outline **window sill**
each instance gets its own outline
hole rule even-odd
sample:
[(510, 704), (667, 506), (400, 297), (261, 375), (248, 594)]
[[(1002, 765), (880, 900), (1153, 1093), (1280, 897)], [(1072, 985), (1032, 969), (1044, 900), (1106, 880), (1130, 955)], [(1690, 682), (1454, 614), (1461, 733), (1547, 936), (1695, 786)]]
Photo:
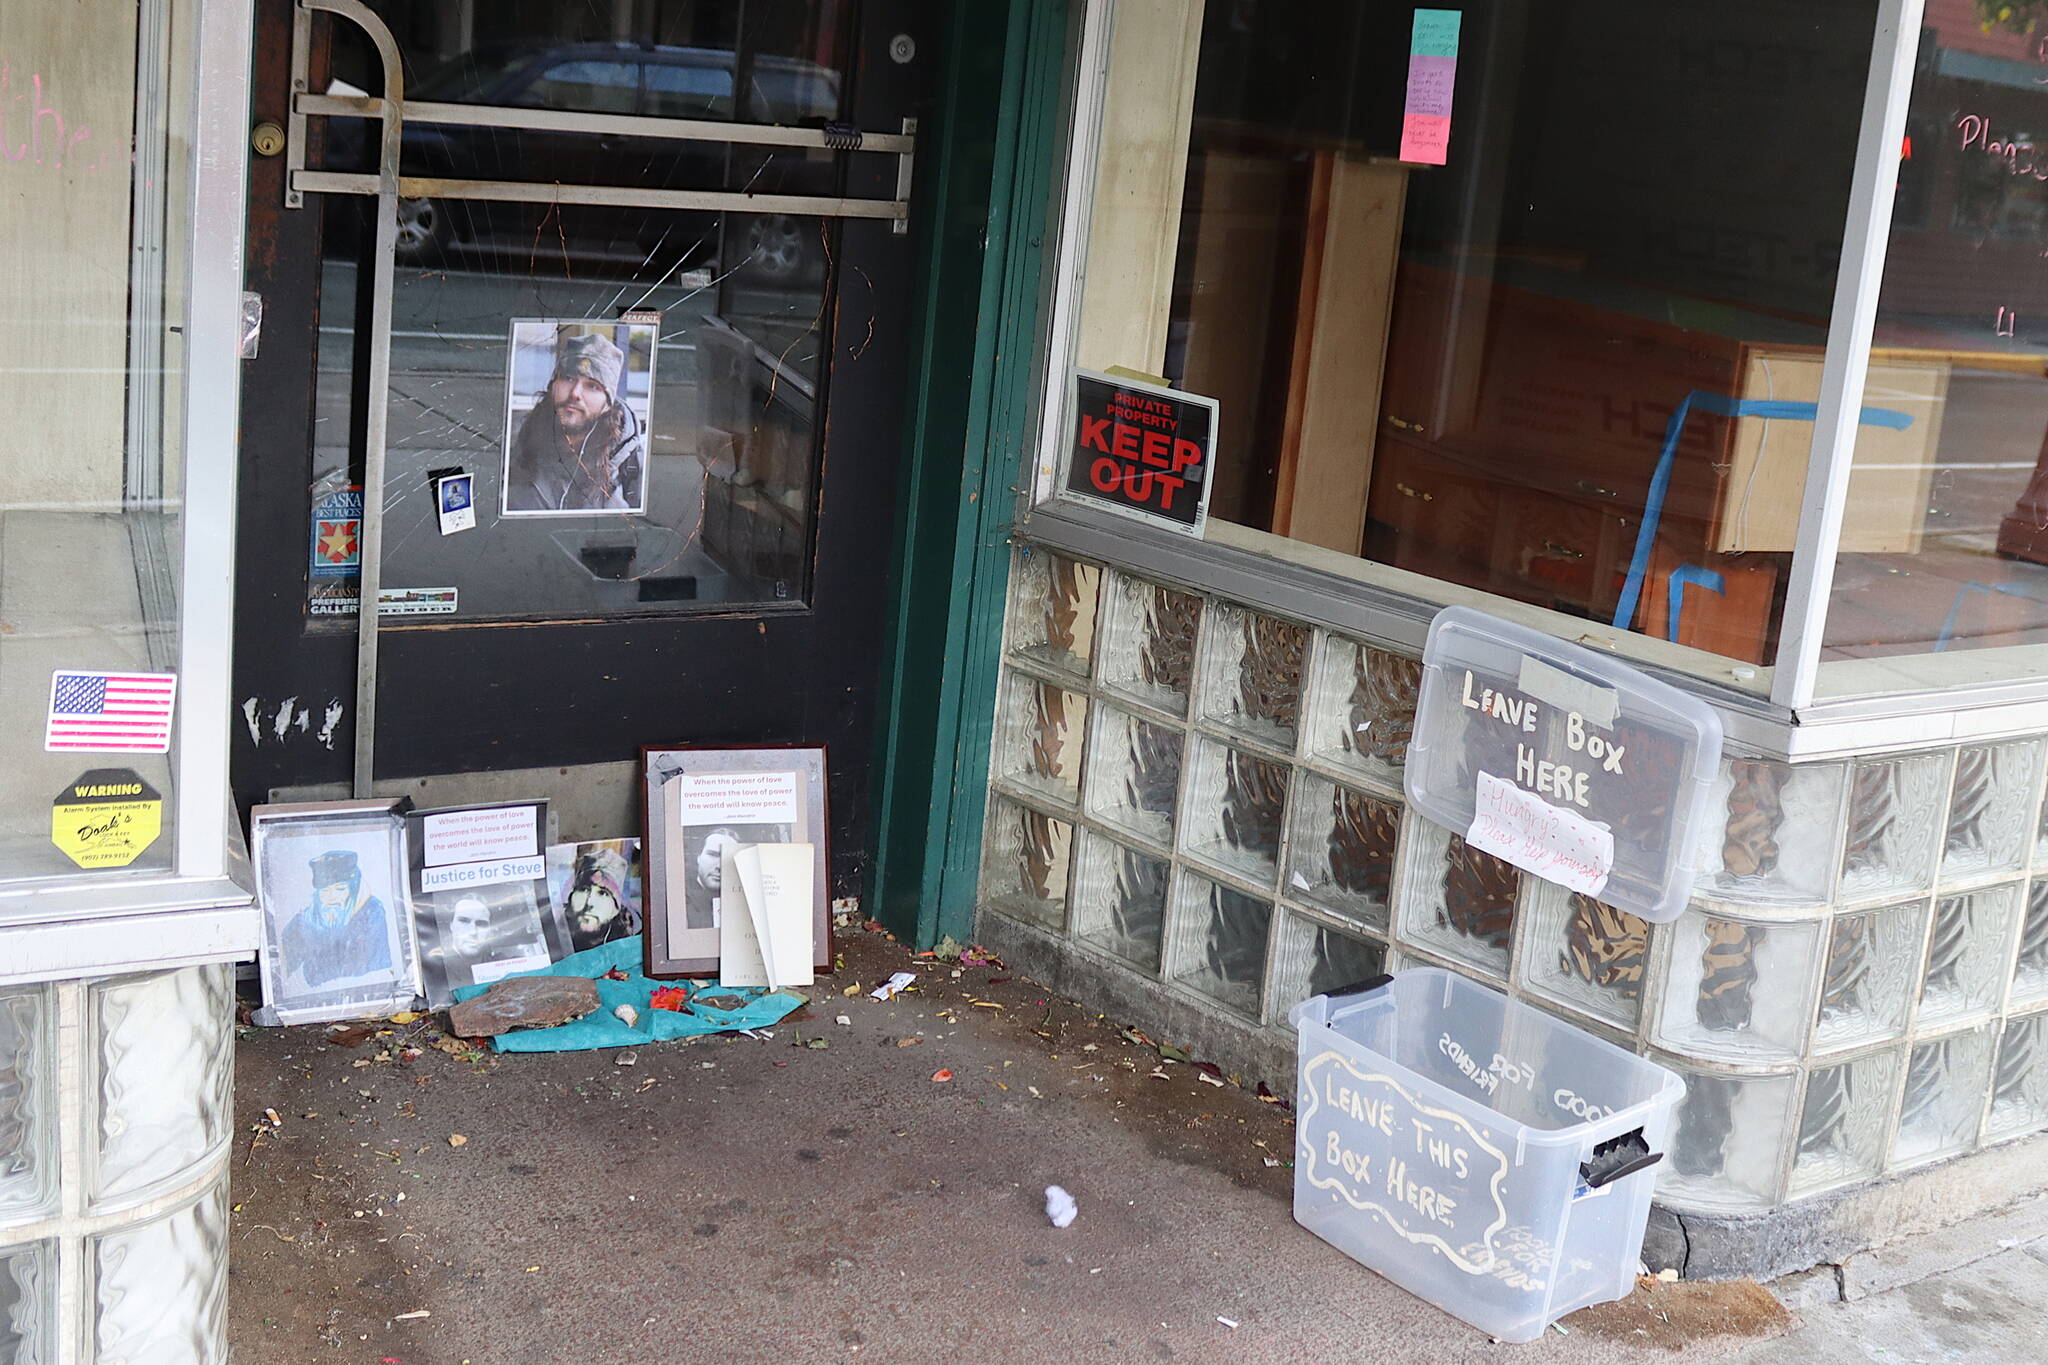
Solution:
[(2048, 731), (2048, 646), (1887, 659), (1830, 662), (1820, 670), (1821, 698), (1796, 714), (1768, 701), (1773, 669), (1736, 664), (1714, 655), (1220, 521), (1209, 521), (1206, 539), (1196, 540), (1056, 499), (1022, 513), (1015, 532), (1021, 539), (1418, 655), (1433, 617), (1445, 605), (1466, 605), (1617, 656), (1717, 707), (1732, 748), (1770, 756), (1811, 759)]

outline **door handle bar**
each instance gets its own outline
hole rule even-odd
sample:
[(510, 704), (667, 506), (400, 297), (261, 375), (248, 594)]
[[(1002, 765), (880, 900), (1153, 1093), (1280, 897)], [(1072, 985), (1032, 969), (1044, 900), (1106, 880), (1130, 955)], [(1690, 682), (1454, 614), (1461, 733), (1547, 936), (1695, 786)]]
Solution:
[(820, 128), (407, 100), (387, 69), (386, 96), (317, 94), (310, 89), (311, 15), (315, 10), (331, 12), (362, 27), (381, 54), (397, 50), (388, 28), (362, 5), (331, 0), (296, 0), (292, 52), (293, 96), (287, 126), (285, 207), (302, 208), (305, 193), (373, 193), (361, 177), (305, 169), (309, 117), (345, 117), (383, 120), (387, 140), (393, 128), (409, 122), (509, 130), (544, 131), (894, 155), (898, 160), (895, 198), (887, 200), (843, 197), (749, 196), (735, 192), (674, 191), (493, 181), (447, 181), (439, 191), (402, 192), (408, 199), (428, 195), (519, 202), (576, 203), (657, 209), (697, 209), (787, 213), (792, 215), (888, 220), (895, 235), (907, 233), (918, 120), (906, 117), (899, 133), (865, 132), (839, 123)]

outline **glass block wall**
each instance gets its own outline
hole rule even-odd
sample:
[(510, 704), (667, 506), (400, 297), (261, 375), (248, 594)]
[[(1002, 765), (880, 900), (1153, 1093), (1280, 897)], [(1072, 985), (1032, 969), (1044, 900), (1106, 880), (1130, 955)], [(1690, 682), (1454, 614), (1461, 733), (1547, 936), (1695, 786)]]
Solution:
[(1048, 949), (1142, 977), (1292, 1049), (1285, 1012), (1301, 998), (1406, 965), (1428, 963), (1461, 971), (1674, 1068), (1689, 1084), (1658, 1200), (1680, 1211), (1741, 1214), (1866, 1181), (2048, 1128), (2048, 839), (2042, 738), (1794, 766), (1753, 755), (1725, 758), (1694, 903), (1677, 922), (1659, 926), (1522, 874), (1405, 809), (1400, 786), (1420, 663), (1370, 643), (1026, 546), (1014, 558), (983, 864), (981, 911), (1015, 920)]
[(87, 1361), (224, 1363), (233, 1005), (231, 967), (212, 965), (142, 975), (0, 987), (0, 1360), (26, 1365)]

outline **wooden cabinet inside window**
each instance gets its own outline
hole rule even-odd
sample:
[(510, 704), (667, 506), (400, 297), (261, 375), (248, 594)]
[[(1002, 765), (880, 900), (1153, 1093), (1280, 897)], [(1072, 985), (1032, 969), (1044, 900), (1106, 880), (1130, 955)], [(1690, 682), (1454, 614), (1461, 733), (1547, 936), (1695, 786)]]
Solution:
[[(1642, 584), (1633, 628), (1668, 638), (1671, 586), (1678, 583), (1680, 640), (1758, 663), (1774, 649), (1773, 604), (1798, 534), (1823, 354), (1818, 341), (1756, 340), (1554, 294), (1481, 280), (1423, 264), (1402, 264), (1392, 324), (1381, 439), (1407, 442), (1404, 481), (1421, 487), (1424, 465), (1500, 487), (1499, 526), (1486, 570), (1459, 582), (1596, 619), (1610, 619), (1639, 552)], [(1881, 353), (1873, 358), (1841, 546), (1852, 553), (1911, 553), (1920, 544), (1947, 386), (1948, 360), (1938, 356)], [(1398, 567), (1433, 573), (1444, 561), (1398, 517), (1399, 502), (1374, 493), (1374, 518), (1394, 517), (1368, 538)], [(1460, 375), (1445, 368), (1461, 352), (1476, 356), (1477, 374)], [(1456, 307), (1460, 289), (1481, 293), (1482, 307)], [(1656, 533), (1639, 548), (1638, 528), (1653, 515)], [(1483, 328), (1480, 346), (1456, 335)], [(1758, 330), (1797, 331), (1766, 319)]]

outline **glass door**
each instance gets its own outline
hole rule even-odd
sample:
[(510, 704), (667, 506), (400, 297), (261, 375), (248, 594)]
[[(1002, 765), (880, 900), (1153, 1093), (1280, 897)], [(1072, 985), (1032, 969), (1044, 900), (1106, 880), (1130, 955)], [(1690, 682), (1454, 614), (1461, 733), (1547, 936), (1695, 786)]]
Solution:
[[(317, 321), (301, 333), (308, 399), (278, 424), (307, 450), (302, 484), (277, 478), (270, 496), (306, 524), (295, 612), (270, 602), (271, 663), (245, 657), (243, 676), (258, 703), (244, 769), (270, 787), (335, 777), (352, 735), (374, 717), (374, 739), (352, 767), (357, 783), (416, 775), (632, 759), (641, 744), (799, 742), (831, 746), (837, 851), (848, 867), (865, 836), (860, 826), (891, 524), (911, 245), (904, 223), (923, 7), (897, 3), (378, 4), (404, 84), (395, 194), (378, 195), (388, 153), (374, 102), (387, 88), (376, 28), (319, 16), (302, 38), (305, 137), (287, 156), (282, 235), (318, 221), (318, 266), (299, 281)], [(375, 582), (380, 606), (373, 648), (360, 650), (365, 582)], [(280, 738), (273, 707), (300, 691)], [(366, 684), (343, 674), (367, 658)]]

